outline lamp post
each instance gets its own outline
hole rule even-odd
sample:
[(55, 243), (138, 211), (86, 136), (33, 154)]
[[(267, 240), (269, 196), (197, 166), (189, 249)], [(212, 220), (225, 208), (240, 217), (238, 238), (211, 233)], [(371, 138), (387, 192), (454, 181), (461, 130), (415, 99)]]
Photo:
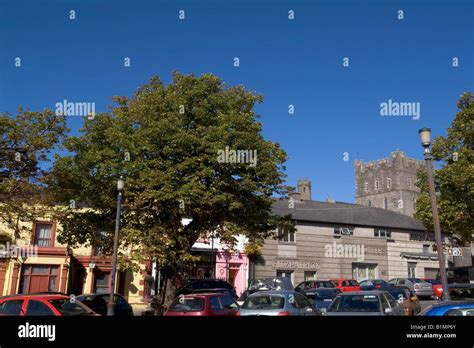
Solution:
[(114, 244), (113, 255), (111, 276), (110, 297), (109, 301), (107, 305), (107, 316), (113, 316), (115, 307), (114, 296), (115, 285), (116, 273), (117, 260), (118, 248), (119, 232), (120, 226), (120, 211), (122, 200), (122, 193), (124, 186), (124, 181), (122, 177), (120, 177), (117, 182), (117, 192), (118, 190), (117, 199), (117, 203), (116, 224), (115, 229)]
[(434, 225), (435, 234), (441, 279), (443, 290), (442, 300), (446, 301), (450, 299), (449, 295), (447, 277), (443, 249), (439, 216), (438, 214), (437, 201), (435, 189), (433, 162), (433, 156), (430, 149), (431, 141), (431, 130), (428, 128), (423, 128), (419, 130), (421, 143), (424, 148), (424, 155), (426, 167), (428, 184)]

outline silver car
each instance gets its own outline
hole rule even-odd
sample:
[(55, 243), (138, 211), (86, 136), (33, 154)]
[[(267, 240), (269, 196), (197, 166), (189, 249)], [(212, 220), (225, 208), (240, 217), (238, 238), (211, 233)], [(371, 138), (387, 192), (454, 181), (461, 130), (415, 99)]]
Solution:
[(433, 288), (431, 284), (421, 279), (417, 278), (394, 278), (387, 282), (390, 284), (398, 286), (403, 286), (407, 287), (419, 297), (431, 297), (435, 295)]
[(372, 290), (364, 291), (348, 292), (339, 294), (328, 307), (325, 315), (330, 316), (405, 316), (405, 311), (402, 305), (394, 299), (394, 298), (388, 291)]
[(308, 316), (321, 315), (321, 313), (308, 298), (295, 291), (260, 291), (249, 296), (240, 308), (240, 316)]

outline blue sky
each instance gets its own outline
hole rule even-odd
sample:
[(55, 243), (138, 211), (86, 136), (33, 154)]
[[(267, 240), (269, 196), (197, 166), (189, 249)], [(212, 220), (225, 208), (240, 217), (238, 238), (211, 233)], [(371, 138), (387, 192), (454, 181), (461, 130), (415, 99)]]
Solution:
[[(159, 75), (167, 84), (172, 70), (193, 74), (214, 73), (230, 85), (241, 84), (264, 95), (264, 103), (257, 108), (264, 126), (264, 136), (282, 145), (289, 155), (287, 164), (288, 184), (295, 185), (298, 178), (306, 177), (312, 180), (313, 199), (324, 200), (327, 196), (340, 201), (354, 202), (354, 159), (373, 160), (384, 157), (398, 147), (410, 157), (422, 159), (417, 130), (426, 126), (432, 128), (434, 135), (444, 134), (457, 110), (456, 103), (460, 93), (474, 90), (474, 2), (467, 0), (433, 1), (338, 1), (248, 1), (113, 1), (109, 0), (53, 1), (0, 0), (0, 111), (15, 114), (18, 105), (37, 111), (64, 100), (96, 102), (96, 111), (106, 111), (113, 95), (130, 95), (153, 75)], [(419, 120), (408, 117), (381, 117), (379, 104), (389, 99), (401, 102), (418, 102), (422, 108)], [(67, 122), (75, 134), (82, 124), (79, 117), (71, 117)], [(131, 67), (123, 67), (124, 57), (131, 57)], [(15, 57), (21, 57), (21, 68), (13, 66)], [(185, 10), (185, 20), (178, 20), (178, 10)], [(295, 10), (295, 20), (288, 20), (288, 10)], [(452, 67), (452, 57), (459, 57), (459, 67)], [(69, 20), (69, 10), (76, 11), (76, 20)], [(404, 20), (397, 19), (397, 10), (404, 10)], [(240, 58), (240, 68), (233, 67), (234, 57)], [(289, 104), (295, 105), (295, 114), (288, 114)], [(343, 67), (343, 57), (349, 57), (349, 67)], [(349, 152), (349, 161), (343, 161), (343, 152)]]

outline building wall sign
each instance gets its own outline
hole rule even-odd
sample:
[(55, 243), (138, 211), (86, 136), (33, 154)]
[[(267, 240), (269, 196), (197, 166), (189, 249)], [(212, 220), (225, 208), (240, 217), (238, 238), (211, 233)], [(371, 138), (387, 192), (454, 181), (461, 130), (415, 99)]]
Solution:
[(366, 254), (379, 255), (387, 255), (387, 249), (385, 248), (370, 246), (365, 246), (365, 250)]
[(289, 260), (277, 260), (273, 262), (273, 268), (278, 269), (282, 269), (307, 270), (311, 270), (320, 269), (320, 262), (318, 261), (309, 261)]

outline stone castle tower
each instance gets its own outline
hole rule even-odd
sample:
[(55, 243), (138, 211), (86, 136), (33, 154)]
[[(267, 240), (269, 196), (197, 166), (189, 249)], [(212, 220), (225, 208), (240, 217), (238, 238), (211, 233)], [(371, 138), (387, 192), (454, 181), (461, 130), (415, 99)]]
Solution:
[(354, 164), (356, 184), (356, 203), (362, 205), (388, 209), (394, 211), (410, 216), (414, 215), (416, 208), (416, 200), (420, 190), (415, 186), (418, 170), (425, 170), (425, 165), (423, 161), (405, 157), (404, 153), (397, 149), (386, 158), (370, 162), (364, 163), (363, 161), (355, 160)]

